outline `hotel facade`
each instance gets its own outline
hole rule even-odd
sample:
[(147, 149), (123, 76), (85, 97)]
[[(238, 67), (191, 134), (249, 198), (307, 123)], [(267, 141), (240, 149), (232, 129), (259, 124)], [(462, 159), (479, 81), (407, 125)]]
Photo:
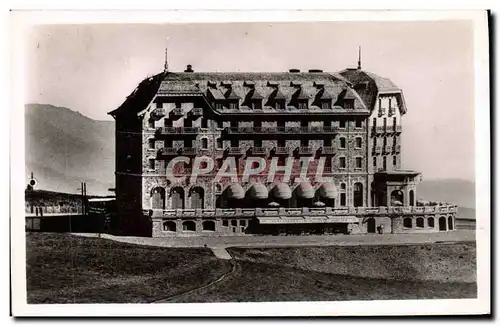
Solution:
[(454, 230), (457, 206), (449, 204), (417, 201), (417, 187), (421, 177), (420, 173), (402, 169), (401, 164), (403, 130), (401, 122), (407, 110), (402, 90), (389, 80), (363, 70), (359, 67), (330, 74), (316, 69), (304, 73), (294, 69), (284, 73), (197, 73), (190, 66), (183, 72), (163, 72), (142, 81), (119, 108), (110, 112), (116, 122), (116, 199), (121, 233), (158, 237), (204, 235), (290, 234), (385, 233), (437, 232)]

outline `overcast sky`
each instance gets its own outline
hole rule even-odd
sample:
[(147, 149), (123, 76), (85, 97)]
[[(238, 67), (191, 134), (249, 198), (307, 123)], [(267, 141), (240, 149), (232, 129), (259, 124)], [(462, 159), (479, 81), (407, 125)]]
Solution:
[(314, 68), (332, 72), (356, 66), (358, 46), (362, 46), (362, 69), (390, 79), (403, 89), (408, 110), (403, 119), (403, 167), (423, 172), (425, 179), (444, 178), (457, 178), (474, 180), (474, 97), (473, 44), (472, 24), (466, 21), (444, 22), (367, 22), (275, 23), (145, 25), (78, 25), (40, 26), (32, 30), (27, 39), (26, 63), (27, 71), (26, 103), (43, 103), (67, 107), (94, 119), (112, 120), (106, 113), (118, 107), (142, 79), (163, 70), (166, 45), (168, 48), (168, 63), (171, 71), (184, 71), (186, 64), (192, 64), (195, 71), (286, 71), (291, 68), (305, 70)]

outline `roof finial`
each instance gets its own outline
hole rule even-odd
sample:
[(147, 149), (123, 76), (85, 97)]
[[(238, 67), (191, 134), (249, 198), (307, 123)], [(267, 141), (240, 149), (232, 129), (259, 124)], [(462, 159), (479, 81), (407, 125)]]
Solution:
[(164, 72), (168, 72), (168, 48), (165, 48), (165, 59), (164, 68)]
[(361, 46), (359, 46), (358, 55), (358, 64), (357, 69), (361, 69)]

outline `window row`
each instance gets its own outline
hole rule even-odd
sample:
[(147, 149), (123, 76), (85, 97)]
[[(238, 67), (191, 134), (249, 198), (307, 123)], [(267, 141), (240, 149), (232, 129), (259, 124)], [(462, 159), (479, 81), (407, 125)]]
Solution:
[[(354, 158), (354, 169), (363, 169), (363, 157), (358, 156)], [(338, 159), (338, 167), (341, 169), (347, 169), (347, 158), (344, 156), (339, 156)], [(148, 170), (156, 170), (156, 162), (157, 160), (153, 158), (148, 158)], [(284, 157), (279, 157), (277, 162), (278, 166), (282, 166), (286, 165), (286, 161)], [(223, 161), (222, 159), (216, 159), (215, 162), (215, 169), (222, 167)], [(331, 169), (331, 160), (325, 160), (325, 164), (324, 167), (326, 173), (329, 169)], [(256, 168), (259, 162), (252, 162), (251, 168)], [(207, 162), (203, 161), (201, 168), (206, 168)]]
[[(186, 145), (186, 147), (198, 147), (202, 149), (209, 149), (209, 145), (208, 138), (202, 138), (198, 141), (181, 141), (183, 146)], [(338, 149), (347, 149), (347, 139), (344, 137), (339, 137), (338, 142)], [(354, 140), (354, 149), (361, 149), (363, 146), (363, 137), (356, 137)], [(232, 147), (239, 147), (248, 142), (243, 142), (233, 138), (230, 142)], [(315, 140), (300, 139), (300, 146), (304, 147), (308, 147)], [(148, 140), (148, 149), (155, 149), (156, 141), (153, 137)], [(258, 139), (251, 141), (254, 147), (263, 147), (263, 140)], [(216, 145), (215, 143), (217, 149), (223, 149), (223, 138), (216, 138)], [(291, 144), (285, 140), (277, 140), (276, 142), (278, 147), (287, 147), (287, 143)], [(326, 147), (332, 147), (332, 139), (328, 139), (323, 141), (323, 145)], [(172, 140), (164, 141), (164, 147), (173, 147), (174, 141)], [(179, 145), (178, 141), (175, 143)], [(268, 140), (267, 142), (272, 142)]]
[[(379, 146), (387, 146), (389, 141), (388, 140), (389, 137), (385, 136), (383, 137), (377, 137), (373, 138), (373, 145), (374, 147)], [(400, 138), (396, 136), (393, 136), (392, 139), (392, 146), (395, 146), (400, 145)]]
[[(452, 230), (454, 229), (454, 223), (453, 219), (450, 215), (447, 220), (446, 217), (440, 217), (438, 220), (439, 226), (439, 230), (441, 231)], [(403, 227), (409, 229), (413, 228), (413, 219), (409, 217), (403, 219)], [(425, 220), (423, 217), (420, 217), (416, 218), (416, 228), (425, 228)], [(434, 228), (435, 226), (435, 219), (434, 217), (431, 217), (427, 218), (427, 227), (430, 228)]]
[[(290, 101), (283, 99), (275, 99), (264, 102), (264, 99), (251, 99), (243, 102), (242, 105), (252, 110), (262, 110), (264, 106), (278, 110), (286, 110), (289, 106), (301, 110), (306, 110), (314, 106), (326, 110), (332, 109), (332, 99), (326, 99), (316, 100), (310, 103), (309, 99), (298, 99)], [(229, 99), (224, 100), (214, 100), (210, 102), (212, 107), (219, 111), (226, 109), (235, 110), (239, 109), (240, 104), (238, 99)], [(344, 99), (341, 104), (344, 109), (349, 110), (354, 110), (354, 99)]]
[[(159, 125), (161, 123), (153, 119), (148, 119), (148, 128), (153, 129), (157, 127), (193, 127), (208, 128), (209, 124), (209, 121), (211, 121), (213, 128), (222, 128), (229, 127), (233, 128), (244, 127), (248, 127), (246, 122), (243, 122), (236, 120), (225, 122), (215, 120), (211, 120), (205, 118), (201, 118), (198, 120), (193, 120), (187, 119), (179, 120), (180, 123), (174, 123), (174, 121), (170, 119), (163, 119), (163, 125)], [(338, 125), (339, 129), (346, 129), (348, 125), (348, 120), (339, 120)], [(301, 123), (297, 122), (297, 127), (313, 127), (316, 125), (311, 124), (307, 121), (302, 121)], [(354, 122), (354, 128), (363, 128), (363, 119), (356, 119)], [(276, 121), (276, 127), (288, 127), (284, 121)], [(252, 127), (262, 127), (262, 121), (253, 121)], [(325, 122), (323, 126), (333, 126), (332, 123), (328, 124)]]
[[(382, 156), (382, 164), (381, 168), (384, 170), (387, 170), (387, 156)], [(379, 166), (378, 160), (379, 162), (379, 160), (377, 156), (375, 156), (371, 159), (373, 159), (373, 166), (376, 170)], [(397, 155), (393, 155), (395, 156), (392, 156), (392, 163), (393, 167), (397, 167), (398, 165), (398, 159)]]

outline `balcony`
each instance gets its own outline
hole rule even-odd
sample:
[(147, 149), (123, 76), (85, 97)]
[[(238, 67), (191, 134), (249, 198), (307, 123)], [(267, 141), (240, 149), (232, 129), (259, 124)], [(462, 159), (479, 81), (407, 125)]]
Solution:
[(392, 146), (388, 145), (387, 145), (385, 146), (384, 147), (384, 152), (387, 153), (392, 153)]
[(374, 127), (376, 133), (378, 134), (382, 134), (386, 132), (386, 130), (385, 126), (378, 126)]
[(160, 127), (156, 129), (156, 133), (162, 135), (187, 134), (194, 134), (194, 135), (199, 133), (200, 129), (199, 127)]
[(243, 153), (243, 149), (238, 147), (228, 147), (224, 150), (227, 151), (228, 155), (242, 155)]
[(166, 113), (165, 109), (161, 108), (155, 108), (151, 113), (151, 118), (158, 120), (166, 115)]
[(288, 147), (276, 147), (275, 150), (275, 154), (278, 155), (289, 155), (290, 151), (290, 148)]
[(373, 153), (377, 154), (381, 154), (382, 152), (382, 146), (375, 146), (377, 147), (373, 147)]
[(180, 149), (180, 152), (184, 155), (196, 155), (198, 150), (197, 148), (191, 147), (184, 147)]
[(381, 215), (386, 216), (389, 214), (398, 216), (403, 215), (412, 215), (416, 214), (421, 215), (425, 213), (437, 214), (442, 213), (457, 213), (457, 206), (453, 205), (441, 205), (439, 206), (426, 206), (418, 207), (414, 206), (396, 207), (343, 207), (335, 208), (329, 207), (305, 208), (261, 208), (211, 209), (204, 209), (196, 210), (192, 209), (176, 210), (172, 209), (166, 210), (161, 210), (164, 217), (183, 218), (181, 217), (192, 218), (195, 216), (225, 217), (240, 216), (250, 217), (255, 216), (275, 216), (279, 218), (302, 216), (312, 216), (330, 218), (329, 216), (337, 216), (354, 215), (360, 218), (366, 216)]
[(401, 145), (397, 145), (395, 146), (394, 147), (394, 152), (396, 153), (400, 153), (401, 151)]
[(402, 131), (402, 126), (398, 125), (394, 128), (394, 131), (397, 133), (401, 133)]
[(338, 131), (338, 127), (326, 126), (320, 126), (316, 127), (228, 127), (224, 129), (227, 134), (241, 135), (240, 134), (303, 134), (332, 134)]
[(203, 112), (202, 108), (194, 108), (188, 112), (188, 116), (191, 118), (197, 118), (203, 116)]
[(252, 154), (263, 155), (267, 154), (267, 148), (263, 147), (253, 147), (252, 146), (251, 151)]
[(337, 149), (335, 148), (337, 147), (330, 146), (326, 146), (321, 148), (321, 154), (328, 155), (335, 155)]
[(179, 155), (179, 149), (177, 148), (170, 147), (166, 147), (158, 150), (158, 155), (163, 156), (175, 156)]
[(170, 111), (169, 116), (174, 117), (180, 117), (184, 115), (182, 108), (174, 108), (174, 109)]
[(313, 150), (312, 147), (301, 147), (303, 146), (299, 147), (298, 152), (299, 154), (304, 155), (313, 154)]

